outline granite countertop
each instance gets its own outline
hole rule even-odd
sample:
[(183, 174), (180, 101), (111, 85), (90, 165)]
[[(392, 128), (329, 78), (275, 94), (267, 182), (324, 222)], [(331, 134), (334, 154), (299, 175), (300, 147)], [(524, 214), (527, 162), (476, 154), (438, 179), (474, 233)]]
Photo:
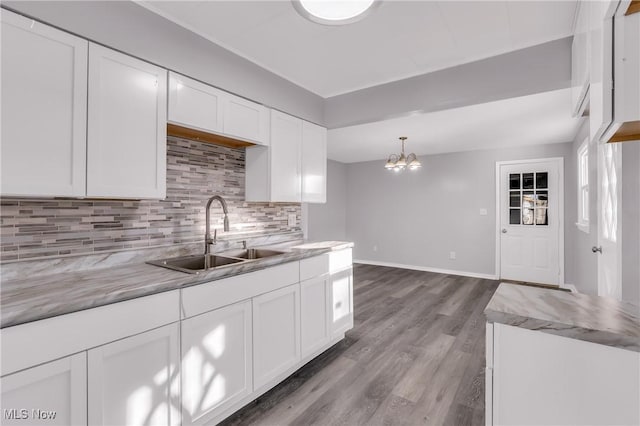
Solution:
[[(3, 281), (0, 288), (1, 328), (12, 326), (140, 297), (182, 288), (259, 270), (280, 264), (295, 261), (329, 252), (352, 247), (353, 243), (334, 241), (327, 242), (289, 245), (279, 245), (273, 247), (286, 253), (280, 255), (226, 266), (197, 274), (190, 274), (140, 262), (82, 271), (45, 274), (33, 277), (24, 277)], [(260, 246), (267, 249), (272, 246)]]
[(520, 285), (501, 283), (485, 310), (488, 322), (499, 323), (576, 339), (625, 349), (640, 352), (640, 309), (634, 305), (609, 298)]

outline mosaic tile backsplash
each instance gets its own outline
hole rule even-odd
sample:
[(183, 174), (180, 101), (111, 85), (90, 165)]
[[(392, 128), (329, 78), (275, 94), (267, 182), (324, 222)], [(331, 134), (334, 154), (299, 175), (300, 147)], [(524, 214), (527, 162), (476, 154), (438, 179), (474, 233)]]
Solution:
[[(301, 204), (265, 203), (249, 203), (244, 201), (245, 153), (243, 149), (236, 149), (170, 137), (167, 141), (167, 196), (165, 200), (148, 200), (132, 201), (116, 200), (44, 199), (0, 198), (0, 262), (24, 259), (114, 251), (203, 241), (206, 201), (211, 195), (220, 194), (227, 200), (229, 207), (230, 234), (222, 234), (222, 211), (218, 204), (212, 204), (212, 229), (218, 228), (221, 237), (258, 232), (280, 232), (300, 230)], [(288, 227), (288, 217), (295, 213), (297, 227)]]

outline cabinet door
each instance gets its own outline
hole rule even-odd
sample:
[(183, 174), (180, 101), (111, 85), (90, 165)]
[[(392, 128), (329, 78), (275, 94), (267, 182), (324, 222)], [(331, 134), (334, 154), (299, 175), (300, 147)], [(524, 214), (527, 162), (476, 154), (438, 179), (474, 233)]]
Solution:
[(579, 8), (575, 28), (575, 32), (572, 44), (572, 68), (571, 72), (572, 88), (572, 101), (573, 115), (580, 116), (584, 110), (587, 103), (585, 99), (589, 88), (589, 66), (590, 62), (589, 27), (589, 14), (590, 2), (579, 2)]
[(250, 101), (231, 95), (227, 95), (224, 104), (224, 122), (223, 131), (226, 135), (243, 139), (255, 142), (261, 145), (269, 145), (269, 133), (270, 121), (269, 111), (266, 107)]
[(182, 391), (183, 425), (202, 424), (209, 422), (226, 409), (252, 392), (252, 346), (251, 301), (245, 301), (186, 319), (182, 323)]
[(341, 272), (337, 272), (331, 275), (331, 326), (332, 336), (336, 337), (350, 329), (353, 328), (353, 278), (352, 267)]
[(86, 149), (87, 73), (87, 41), (2, 9), (1, 48), (2, 53), (1, 98), (1, 195), (36, 196), (85, 196)]
[(327, 136), (327, 129), (322, 127), (305, 121), (303, 124), (302, 153), (301, 157), (302, 165), (302, 202), (317, 203), (326, 203), (327, 161), (327, 148), (326, 144)]
[(186, 77), (170, 72), (169, 77), (169, 91), (168, 120), (172, 123), (185, 127), (191, 128), (207, 132), (222, 133), (223, 129), (223, 102), (224, 92), (207, 85)]
[(270, 201), (279, 202), (301, 202), (301, 173), (300, 154), (302, 135), (302, 120), (277, 111), (271, 111), (270, 165), (269, 169), (271, 194)]
[(1, 381), (2, 395), (2, 425), (9, 425), (29, 424), (34, 425), (87, 425), (87, 407), (86, 403), (87, 393), (86, 352), (81, 353), (2, 377)]
[(89, 424), (94, 425), (176, 425), (180, 423), (179, 385), (179, 345), (178, 338), (179, 324), (175, 323), (93, 349), (88, 351), (88, 396)]
[(329, 294), (330, 284), (328, 275), (327, 275), (303, 281), (300, 285), (301, 313), (301, 349), (303, 358), (312, 354), (328, 343), (331, 336), (330, 329), (330, 312), (331, 300)]
[(90, 43), (89, 52), (89, 83), (87, 175), (87, 193), (88, 197), (143, 198), (160, 199), (166, 196), (166, 70), (112, 50)]
[(256, 297), (252, 299), (253, 307), (254, 386), (256, 390), (276, 379), (297, 363), (300, 359), (300, 334), (299, 283)]

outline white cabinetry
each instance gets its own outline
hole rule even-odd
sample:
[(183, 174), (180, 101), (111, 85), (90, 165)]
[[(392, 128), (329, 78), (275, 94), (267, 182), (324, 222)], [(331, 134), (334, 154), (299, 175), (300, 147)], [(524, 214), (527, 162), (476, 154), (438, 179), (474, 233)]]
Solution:
[(246, 148), (246, 192), (245, 197), (247, 201), (290, 202), (313, 202), (322, 203), (326, 201), (326, 129), (278, 111), (271, 110), (271, 135), (269, 148), (259, 147)]
[(248, 300), (205, 313), (182, 321), (182, 409), (184, 425), (205, 424), (252, 392), (252, 342), (251, 301)]
[(180, 359), (178, 336), (179, 324), (175, 323), (105, 345), (88, 351), (88, 417), (90, 425), (126, 425), (139, 424), (172, 425), (180, 424), (180, 373), (179, 369)]
[(184, 76), (171, 72), (169, 79), (169, 122), (176, 125), (208, 133), (219, 134), (233, 138), (249, 141), (261, 145), (269, 145), (269, 112), (268, 108)]
[(223, 127), (223, 100), (224, 92), (212, 87), (189, 78), (170, 72), (169, 75), (169, 90), (168, 121), (178, 125), (206, 132), (222, 133)]
[(35, 196), (63, 196), (72, 197), (85, 196), (87, 86), (87, 41), (3, 9), (1, 13), (2, 27), (1, 32), (2, 72), (1, 189), (2, 195)]
[(299, 284), (296, 284), (253, 298), (253, 331), (254, 361), (254, 388), (257, 390), (273, 381), (290, 373), (290, 369), (296, 365), (300, 359), (300, 313)]
[(640, 354), (636, 352), (506, 325), (488, 323), (487, 331), (487, 424), (577, 425), (582, 424), (638, 424), (640, 420), (640, 381)]
[(80, 425), (87, 424), (87, 407), (86, 402), (87, 394), (86, 351), (74, 355), (2, 377), (2, 398), (1, 396), (2, 425), (17, 425), (21, 424), (38, 425)]
[(353, 278), (352, 267), (345, 270), (331, 274), (330, 306), (331, 312), (330, 318), (331, 322), (331, 332), (333, 337), (339, 336), (353, 327)]
[(615, 83), (614, 100), (614, 123), (636, 122), (640, 121), (640, 13), (631, 14), (626, 16), (620, 12), (615, 16), (614, 53), (614, 79)]
[(304, 121), (303, 126), (302, 149), (301, 160), (302, 164), (301, 168), (302, 176), (302, 202), (315, 203), (326, 203), (327, 159), (327, 132), (326, 128)]
[(89, 98), (87, 162), (87, 197), (142, 198), (163, 199), (166, 194), (166, 70), (101, 46), (90, 44), (89, 53)]
[(582, 115), (587, 103), (587, 96), (589, 88), (590, 43), (589, 33), (590, 27), (590, 2), (578, 2), (578, 8), (579, 8), (575, 25), (574, 36), (572, 44), (572, 56), (571, 60), (572, 66), (571, 76), (572, 84), (572, 102), (573, 114), (577, 116)]
[(300, 287), (301, 311), (301, 357), (305, 358), (314, 354), (325, 346), (329, 341), (331, 336), (330, 329), (330, 308), (331, 304), (330, 295), (330, 283), (328, 274), (301, 282)]

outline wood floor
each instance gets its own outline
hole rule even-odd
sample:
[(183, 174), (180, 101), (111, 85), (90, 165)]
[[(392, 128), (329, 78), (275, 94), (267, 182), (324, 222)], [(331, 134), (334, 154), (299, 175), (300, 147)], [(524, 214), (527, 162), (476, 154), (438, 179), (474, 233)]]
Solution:
[(368, 265), (354, 265), (354, 296), (355, 326), (342, 341), (303, 367), (285, 381), (226, 420), (224, 425), (483, 425), (484, 419), (485, 321), (483, 310), (499, 284), (495, 281)]

